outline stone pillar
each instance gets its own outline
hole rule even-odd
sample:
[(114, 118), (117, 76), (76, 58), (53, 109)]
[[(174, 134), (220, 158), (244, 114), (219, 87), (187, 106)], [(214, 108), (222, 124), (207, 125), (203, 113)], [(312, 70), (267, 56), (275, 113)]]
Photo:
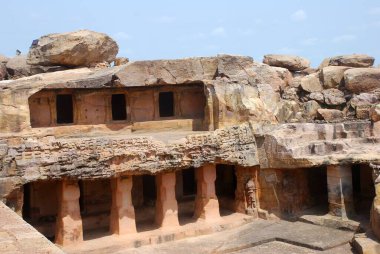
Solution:
[(257, 216), (257, 211), (259, 207), (258, 194), (257, 167), (246, 167), (236, 166), (235, 170), (237, 182), (235, 193), (235, 212), (246, 213), (252, 215)]
[(179, 226), (178, 213), (178, 206), (175, 193), (176, 176), (174, 172), (172, 173), (168, 173), (160, 174), (156, 176), (157, 197), (156, 204), (156, 223), (161, 227), (172, 227)]
[(327, 167), (328, 200), (329, 204), (329, 213), (342, 218), (346, 218), (354, 214), (353, 203), (352, 176), (351, 166), (347, 165), (331, 165)]
[(207, 220), (215, 220), (220, 218), (219, 207), (219, 203), (215, 191), (216, 169), (215, 164), (208, 164), (196, 169), (197, 193), (195, 202), (195, 206), (194, 217), (198, 219), (201, 218)]
[(63, 246), (76, 243), (83, 241), (83, 232), (82, 221), (80, 213), (80, 207), (79, 202), (80, 192), (79, 187), (77, 181), (62, 180), (59, 184), (58, 189), (58, 212), (56, 226), (56, 243)]
[(133, 184), (132, 180), (132, 176), (125, 176), (121, 177), (115, 178), (111, 180), (112, 196), (112, 203), (110, 221), (110, 229), (111, 233), (122, 235), (120, 234), (137, 233), (136, 228), (134, 207), (132, 203), (132, 197), (131, 192)]

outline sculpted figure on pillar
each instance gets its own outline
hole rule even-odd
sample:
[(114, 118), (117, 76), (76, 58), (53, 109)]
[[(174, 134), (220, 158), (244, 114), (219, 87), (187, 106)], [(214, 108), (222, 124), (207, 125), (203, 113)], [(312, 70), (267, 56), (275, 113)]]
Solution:
[(246, 187), (247, 206), (247, 212), (248, 214), (252, 214), (257, 207), (256, 196), (257, 189), (254, 178), (250, 178), (247, 182), (245, 187)]

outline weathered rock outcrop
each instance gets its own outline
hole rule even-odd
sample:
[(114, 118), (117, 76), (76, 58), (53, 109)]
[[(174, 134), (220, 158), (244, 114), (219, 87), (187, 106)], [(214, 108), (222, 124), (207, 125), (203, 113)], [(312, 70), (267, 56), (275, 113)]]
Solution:
[(375, 59), (372, 57), (367, 55), (361, 54), (353, 54), (351, 55), (347, 55), (337, 56), (330, 58), (329, 63), (328, 65), (333, 66), (340, 66), (359, 67), (369, 67), (373, 65)]
[(51, 34), (43, 36), (33, 43), (28, 54), (27, 63), (33, 65), (40, 65), (49, 66), (53, 65), (74, 67), (77, 66), (90, 66), (97, 63), (106, 62), (113, 62), (118, 52), (118, 46), (115, 41), (105, 34), (86, 30), (79, 30), (81, 31), (57, 34)]
[(380, 69), (376, 68), (358, 68), (356, 69), (350, 69), (344, 72), (345, 86), (350, 92), (358, 94), (360, 93), (364, 93), (373, 91), (376, 89), (380, 89)]
[(300, 71), (310, 67), (310, 61), (302, 57), (290, 55), (280, 55), (268, 54), (270, 55), (265, 55), (264, 58), (263, 63), (267, 64), (271, 66), (282, 67), (287, 69), (291, 71)]

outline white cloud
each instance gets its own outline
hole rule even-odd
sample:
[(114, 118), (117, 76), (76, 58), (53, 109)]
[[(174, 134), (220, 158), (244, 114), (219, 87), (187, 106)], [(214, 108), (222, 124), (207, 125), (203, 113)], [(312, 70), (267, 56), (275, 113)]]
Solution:
[(356, 35), (350, 34), (344, 34), (346, 35), (342, 35), (334, 37), (332, 40), (333, 43), (342, 43), (352, 41), (356, 39)]
[(311, 46), (316, 45), (316, 44), (319, 40), (317, 38), (311, 37), (313, 38), (307, 38), (303, 40), (300, 41), (300, 44), (306, 46)]
[(120, 31), (121, 32), (117, 32), (114, 36), (116, 38), (120, 40), (130, 40), (131, 38), (131, 36), (124, 32)]
[(369, 14), (374, 15), (380, 15), (380, 7), (375, 7), (369, 10)]
[(226, 35), (226, 31), (224, 27), (218, 27), (216, 28), (211, 31), (211, 35), (216, 36), (224, 36)]
[(306, 19), (307, 17), (307, 15), (305, 11), (301, 9), (299, 10), (298, 10), (291, 15), (291, 19), (294, 21), (302, 21)]

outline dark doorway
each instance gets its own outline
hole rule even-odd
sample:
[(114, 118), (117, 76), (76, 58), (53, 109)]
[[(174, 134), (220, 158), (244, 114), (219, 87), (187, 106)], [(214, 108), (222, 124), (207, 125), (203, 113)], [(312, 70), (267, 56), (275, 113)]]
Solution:
[(72, 95), (70, 94), (64, 94), (60, 95), (56, 95), (56, 105), (57, 123), (60, 124), (73, 123), (73, 102)]
[(174, 97), (173, 92), (160, 92), (159, 95), (159, 113), (160, 117), (169, 117), (174, 116)]
[(218, 164), (216, 167), (216, 177), (215, 186), (216, 194), (218, 198), (220, 210), (220, 215), (227, 215), (234, 211), (235, 196), (235, 192), (237, 184), (237, 180), (235, 172), (235, 168), (233, 165)]
[(195, 177), (195, 169), (193, 168), (188, 168), (190, 169), (186, 169), (182, 170), (183, 186), (183, 195), (186, 196), (192, 196), (196, 195), (196, 189), (197, 189)]
[(24, 202), (22, 212), (23, 219), (31, 225), (38, 231), (51, 241), (54, 241), (55, 237), (55, 230), (58, 208), (57, 187), (57, 183), (54, 181), (39, 181), (30, 183), (24, 185)]
[(138, 232), (146, 231), (156, 229), (157, 227), (155, 223), (155, 217), (156, 209), (155, 211), (156, 197), (156, 184), (154, 175), (145, 175), (141, 176), (134, 176), (133, 180), (132, 195), (132, 201), (134, 205), (135, 210), (135, 214), (136, 226)]
[(26, 183), (23, 188), (24, 194), (23, 203), (22, 216), (25, 221), (30, 221), (31, 217), (31, 185), (30, 183)]
[(112, 94), (111, 102), (112, 106), (112, 120), (125, 120), (127, 119), (126, 102), (125, 94)]
[(96, 180), (84, 180), (79, 182), (80, 193), (80, 197), (79, 201), (83, 226), (83, 236), (85, 240), (92, 239), (104, 236), (109, 234), (110, 215), (112, 202), (112, 192), (110, 183), (110, 179), (98, 179)]
[(356, 164), (352, 166), (352, 184), (354, 204), (355, 213), (356, 213), (359, 220), (364, 223), (367, 224), (369, 220), (370, 216), (370, 211), (374, 197), (375, 197), (375, 191), (374, 184), (372, 176), (372, 169), (366, 164)]
[(193, 216), (194, 215), (195, 203), (196, 194), (197, 190), (197, 186), (195, 176), (195, 170), (192, 166), (191, 168), (185, 169), (177, 172), (176, 183), (176, 188), (177, 194), (176, 192), (178, 207), (178, 216), (180, 225), (182, 225), (193, 222), (196, 220)]
[(308, 210), (310, 209), (310, 214), (318, 214), (323, 215), (327, 213), (329, 208), (328, 197), (327, 174), (327, 167), (318, 167), (316, 168), (312, 168), (306, 169), (307, 179), (307, 184), (308, 188), (309, 196), (307, 203)]

